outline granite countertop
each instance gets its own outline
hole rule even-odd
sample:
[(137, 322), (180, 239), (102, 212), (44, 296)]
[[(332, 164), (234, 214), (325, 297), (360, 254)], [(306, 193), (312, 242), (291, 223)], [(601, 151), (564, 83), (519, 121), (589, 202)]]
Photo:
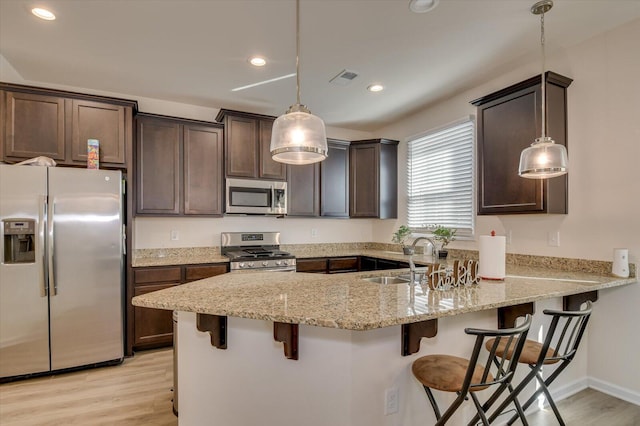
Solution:
[[(169, 266), (191, 264), (220, 263), (228, 263), (229, 259), (220, 253), (220, 247), (201, 247), (195, 248), (147, 249), (136, 250), (132, 260), (132, 267)], [(367, 256), (391, 260), (408, 262), (410, 256), (404, 255), (399, 251), (381, 250), (362, 248), (358, 245), (338, 244), (319, 244), (317, 245), (282, 245), (282, 249), (291, 253), (299, 259), (322, 257)], [(426, 264), (432, 262), (432, 257), (417, 254), (412, 257), (417, 264)]]
[(408, 269), (327, 275), (322, 274), (251, 272), (247, 271), (230, 273), (134, 297), (131, 302), (136, 306), (210, 314), (354, 330), (367, 330), (518, 304), (636, 283), (636, 278), (624, 278), (581, 272), (554, 271), (544, 268), (508, 265), (505, 281), (482, 281), (476, 285), (444, 291), (427, 290), (418, 285), (412, 287), (406, 284), (378, 284), (362, 280), (367, 277), (406, 274)]
[(219, 247), (196, 247), (192, 248), (179, 248), (157, 249), (141, 249), (135, 250), (132, 260), (132, 267), (169, 266), (191, 264), (224, 263), (228, 263), (229, 259), (225, 256), (221, 255)]

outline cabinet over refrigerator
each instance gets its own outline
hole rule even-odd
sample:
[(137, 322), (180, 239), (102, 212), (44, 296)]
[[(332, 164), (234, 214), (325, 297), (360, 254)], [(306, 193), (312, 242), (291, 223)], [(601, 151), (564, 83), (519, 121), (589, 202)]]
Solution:
[(121, 362), (123, 358), (123, 285), (124, 281), (122, 176), (120, 171), (91, 170), (71, 168), (7, 165), (0, 165), (0, 307), (0, 379), (4, 381), (16, 377), (112, 362)]

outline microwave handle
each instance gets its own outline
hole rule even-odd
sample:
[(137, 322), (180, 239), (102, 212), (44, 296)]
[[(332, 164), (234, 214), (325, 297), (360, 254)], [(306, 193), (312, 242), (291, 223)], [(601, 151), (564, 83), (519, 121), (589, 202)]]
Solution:
[(275, 211), (276, 205), (276, 199), (275, 188), (273, 184), (270, 185), (271, 195), (271, 210), (272, 212)]

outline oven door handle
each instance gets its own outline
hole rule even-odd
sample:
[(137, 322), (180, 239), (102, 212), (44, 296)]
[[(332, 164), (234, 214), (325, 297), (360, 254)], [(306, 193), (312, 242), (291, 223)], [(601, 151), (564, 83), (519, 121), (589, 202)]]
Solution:
[(296, 272), (296, 268), (295, 266), (291, 266), (289, 267), (282, 267), (266, 268), (244, 269), (233, 269), (229, 272), (232, 272), (230, 273), (243, 271), (262, 272)]

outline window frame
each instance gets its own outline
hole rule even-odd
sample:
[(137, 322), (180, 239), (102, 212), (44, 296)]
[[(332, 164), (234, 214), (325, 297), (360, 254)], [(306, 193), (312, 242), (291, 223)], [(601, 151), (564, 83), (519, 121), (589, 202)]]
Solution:
[[(405, 140), (407, 148), (406, 169), (406, 193), (407, 223), (410, 222), (409, 214), (411, 178), (411, 153), (410, 144), (415, 141), (419, 140), (466, 123), (470, 123), (472, 127), (471, 132), (470, 168), (471, 172), (470, 217), (470, 229), (464, 228), (455, 228), (458, 232), (456, 235), (456, 240), (475, 240), (476, 228), (477, 188), (476, 182), (477, 178), (477, 124), (475, 115), (471, 114), (443, 125), (435, 127), (408, 137)], [(409, 225), (412, 231), (417, 234), (432, 235), (433, 225), (442, 225), (438, 223), (425, 223), (423, 227), (417, 227)]]

